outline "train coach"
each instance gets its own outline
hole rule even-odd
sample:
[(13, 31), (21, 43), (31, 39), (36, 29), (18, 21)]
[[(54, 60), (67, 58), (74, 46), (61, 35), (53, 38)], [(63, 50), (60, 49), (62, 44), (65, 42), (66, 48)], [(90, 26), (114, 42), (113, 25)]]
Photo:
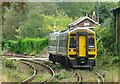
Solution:
[(49, 59), (51, 61), (54, 63), (57, 62), (61, 64), (63, 66), (77, 68), (90, 68), (95, 66), (95, 61), (97, 49), (96, 51), (96, 37), (95, 32), (90, 29), (86, 28), (82, 28), (78, 27), (74, 29), (69, 30), (71, 29), (65, 31), (55, 32), (49, 35), (48, 43)]

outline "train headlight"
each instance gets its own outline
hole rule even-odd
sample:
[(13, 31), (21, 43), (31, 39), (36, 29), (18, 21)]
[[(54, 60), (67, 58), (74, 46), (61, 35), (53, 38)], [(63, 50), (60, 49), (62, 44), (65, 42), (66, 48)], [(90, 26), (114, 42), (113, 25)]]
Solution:
[(73, 49), (71, 49), (71, 52), (73, 52)]

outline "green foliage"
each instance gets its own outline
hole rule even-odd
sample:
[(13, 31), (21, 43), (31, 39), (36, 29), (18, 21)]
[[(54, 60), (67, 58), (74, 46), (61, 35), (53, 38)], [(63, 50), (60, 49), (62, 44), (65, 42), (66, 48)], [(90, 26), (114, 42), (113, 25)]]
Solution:
[(59, 12), (57, 4), (54, 2), (51, 3), (47, 2), (41, 2), (35, 3), (37, 2), (33, 2), (31, 3), (26, 3), (28, 6), (28, 10), (29, 8), (31, 13), (32, 12), (45, 15), (53, 16), (57, 16), (58, 14), (58, 10)]
[(27, 15), (27, 20), (25, 22), (21, 22), (19, 28), (17, 29), (16, 30), (18, 34), (17, 33), (16, 38), (20, 39), (23, 38), (37, 38), (41, 37), (40, 38), (45, 36), (52, 32), (53, 32), (54, 21), (55, 22), (56, 22), (58, 32), (59, 30), (63, 30), (66, 29), (68, 24), (72, 22), (72, 19), (70, 18), (66, 15), (63, 15), (65, 16), (59, 14), (57, 10), (57, 5), (54, 3), (50, 4), (52, 3), (27, 3), (29, 9), (29, 13)]
[(78, 18), (82, 16), (85, 16), (85, 14), (90, 14), (88, 15), (92, 16), (92, 12), (95, 11), (94, 7), (94, 3), (91, 3), (87, 2), (89, 3), (84, 2), (86, 3), (82, 2), (81, 3), (79, 2), (80, 3), (76, 2), (72, 2), (74, 3), (68, 2), (67, 3), (65, 2), (57, 4), (59, 5), (59, 9), (69, 16), (70, 17), (74, 18), (74, 19)]
[[(105, 50), (106, 52), (104, 45), (103, 47), (103, 42), (105, 35), (106, 37), (106, 33), (107, 31), (106, 30), (108, 29), (106, 28), (102, 28), (96, 27), (95, 30), (97, 38), (97, 52), (98, 56), (105, 54)], [(102, 31), (106, 31), (106, 32), (104, 32)]]
[(96, 64), (96, 68), (99, 69), (107, 69), (107, 70), (111, 68), (114, 68), (115, 69), (119, 67), (120, 65), (120, 60), (118, 56), (114, 56), (113, 58), (113, 56), (103, 55), (101, 56), (100, 56), (95, 60), (97, 61)]
[(55, 78), (59, 79), (57, 80), (65, 79), (67, 77), (66, 72), (64, 69), (60, 71), (60, 73), (55, 75)]
[(32, 14), (28, 17), (29, 19), (20, 25), (20, 26), (16, 31), (19, 33), (16, 37), (20, 39), (21, 38), (28, 38), (26, 37), (30, 38), (34, 38), (43, 37), (47, 35), (52, 32), (53, 32), (54, 21), (55, 23), (56, 21), (56, 30), (58, 31), (62, 30), (67, 29), (67, 25), (71, 22), (72, 22), (72, 19), (66, 16), (62, 17), (62, 16), (57, 17), (47, 16), (40, 15), (34, 14)]
[(99, 2), (99, 23), (104, 24), (102, 23), (107, 22), (105, 20), (110, 17), (111, 14), (110, 11), (117, 6), (117, 3), (110, 3), (104, 2), (106, 3), (101, 2), (100, 4)]
[(3, 37), (7, 40), (11, 39), (15, 39), (15, 36), (13, 36), (17, 34), (17, 32), (15, 30), (19, 27), (19, 23), (24, 21), (26, 18), (26, 12), (27, 12), (25, 8), (26, 8), (25, 4), (24, 6), (22, 5), (24, 2), (22, 4), (18, 2), (14, 2), (16, 3), (10, 3), (10, 5), (7, 9), (6, 5), (4, 6), (3, 7), (4, 11), (3, 9), (4, 14), (3, 17), (3, 23), (2, 21), (3, 27), (2, 26), (3, 33)]
[(120, 0), (118, 3), (118, 6), (120, 6)]
[[(55, 21), (56, 23), (58, 32), (60, 30), (62, 30), (67, 29), (67, 25), (73, 21), (73, 19), (76, 19), (85, 15), (86, 14), (88, 14), (91, 18), (93, 11), (96, 11), (96, 3), (84, 2), (86, 3), (81, 2), (77, 3), (76, 2), (70, 3), (71, 2), (65, 3), (55, 3), (41, 2), (37, 3), (19, 2), (12, 2), (14, 3), (8, 2), (8, 3), (6, 2), (2, 4), (2, 9), (3, 23), (3, 38), (6, 40), (12, 40), (18, 38), (16, 39), (27, 38), (34, 38), (43, 37), (47, 35), (52, 32), (53, 32), (53, 26)], [(116, 3), (99, 3), (99, 7), (100, 23), (106, 22), (105, 19), (109, 18), (110, 14), (110, 9), (115, 7), (118, 4)], [(104, 13), (105, 12), (107, 13)]]
[(112, 60), (112, 64), (115, 65), (116, 65), (117, 68), (119, 66), (120, 68), (120, 60), (119, 56), (115, 56)]
[(104, 26), (98, 27), (97, 28), (96, 26), (95, 31), (97, 35), (97, 47), (98, 55), (102, 55), (106, 53), (110, 55), (116, 55), (116, 49), (115, 34), (115, 21), (113, 16), (111, 15), (112, 16), (108, 16), (110, 17), (106, 19), (103, 25)]
[(40, 50), (44, 48), (47, 44), (48, 41), (47, 38), (34, 38), (36, 39), (29, 38), (25, 38), (27, 39), (22, 39), (18, 41), (8, 40), (10, 41), (5, 42), (5, 48), (9, 50), (8, 51), (14, 52), (17, 53), (27, 54), (34, 55), (38, 53), (39, 53)]
[(28, 19), (24, 22), (20, 24), (20, 27), (16, 30), (18, 34), (16, 37), (19, 38), (26, 38), (26, 37), (30, 38), (34, 38), (35, 37), (36, 38), (45, 36), (44, 35), (43, 31), (44, 33), (44, 31), (42, 23), (43, 25), (43, 16), (39, 14), (40, 15), (33, 13), (29, 13), (28, 15)]
[(53, 32), (54, 21), (56, 24), (56, 30), (58, 31), (67, 29), (67, 25), (72, 22), (72, 18), (70, 18), (66, 16), (53, 17), (51, 16), (44, 16), (44, 27), (45, 27), (44, 31), (47, 31), (44, 33), (49, 34), (51, 32)]

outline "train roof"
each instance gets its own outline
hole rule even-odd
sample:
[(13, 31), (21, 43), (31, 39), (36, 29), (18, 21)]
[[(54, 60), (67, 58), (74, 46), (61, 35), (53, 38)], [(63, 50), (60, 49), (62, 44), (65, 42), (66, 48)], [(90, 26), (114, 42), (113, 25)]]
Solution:
[(94, 31), (86, 27), (87, 28), (83, 27), (79, 27), (75, 28), (68, 32), (71, 33), (78, 30), (81, 31), (87, 32), (90, 33), (96, 33)]
[(59, 32), (54, 32), (49, 35), (53, 34), (51, 35), (56, 34), (60, 34), (60, 30)]
[(71, 30), (67, 29), (69, 30), (63, 30), (58, 32), (50, 33), (53, 35), (58, 35), (63, 33), (67, 33)]
[(77, 30), (90, 33), (96, 33), (94, 31), (88, 28), (82, 27), (78, 27), (73, 29), (70, 30), (70, 29), (57, 32), (52, 33), (49, 35), (57, 35), (65, 33), (71, 33), (75, 31), (79, 31)]

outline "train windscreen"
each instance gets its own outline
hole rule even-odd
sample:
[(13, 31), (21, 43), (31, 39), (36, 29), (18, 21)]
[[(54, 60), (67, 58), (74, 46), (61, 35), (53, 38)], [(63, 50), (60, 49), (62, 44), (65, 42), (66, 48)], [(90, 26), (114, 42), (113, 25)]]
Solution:
[(89, 38), (89, 47), (94, 47), (94, 38), (90, 37), (92, 38)]

